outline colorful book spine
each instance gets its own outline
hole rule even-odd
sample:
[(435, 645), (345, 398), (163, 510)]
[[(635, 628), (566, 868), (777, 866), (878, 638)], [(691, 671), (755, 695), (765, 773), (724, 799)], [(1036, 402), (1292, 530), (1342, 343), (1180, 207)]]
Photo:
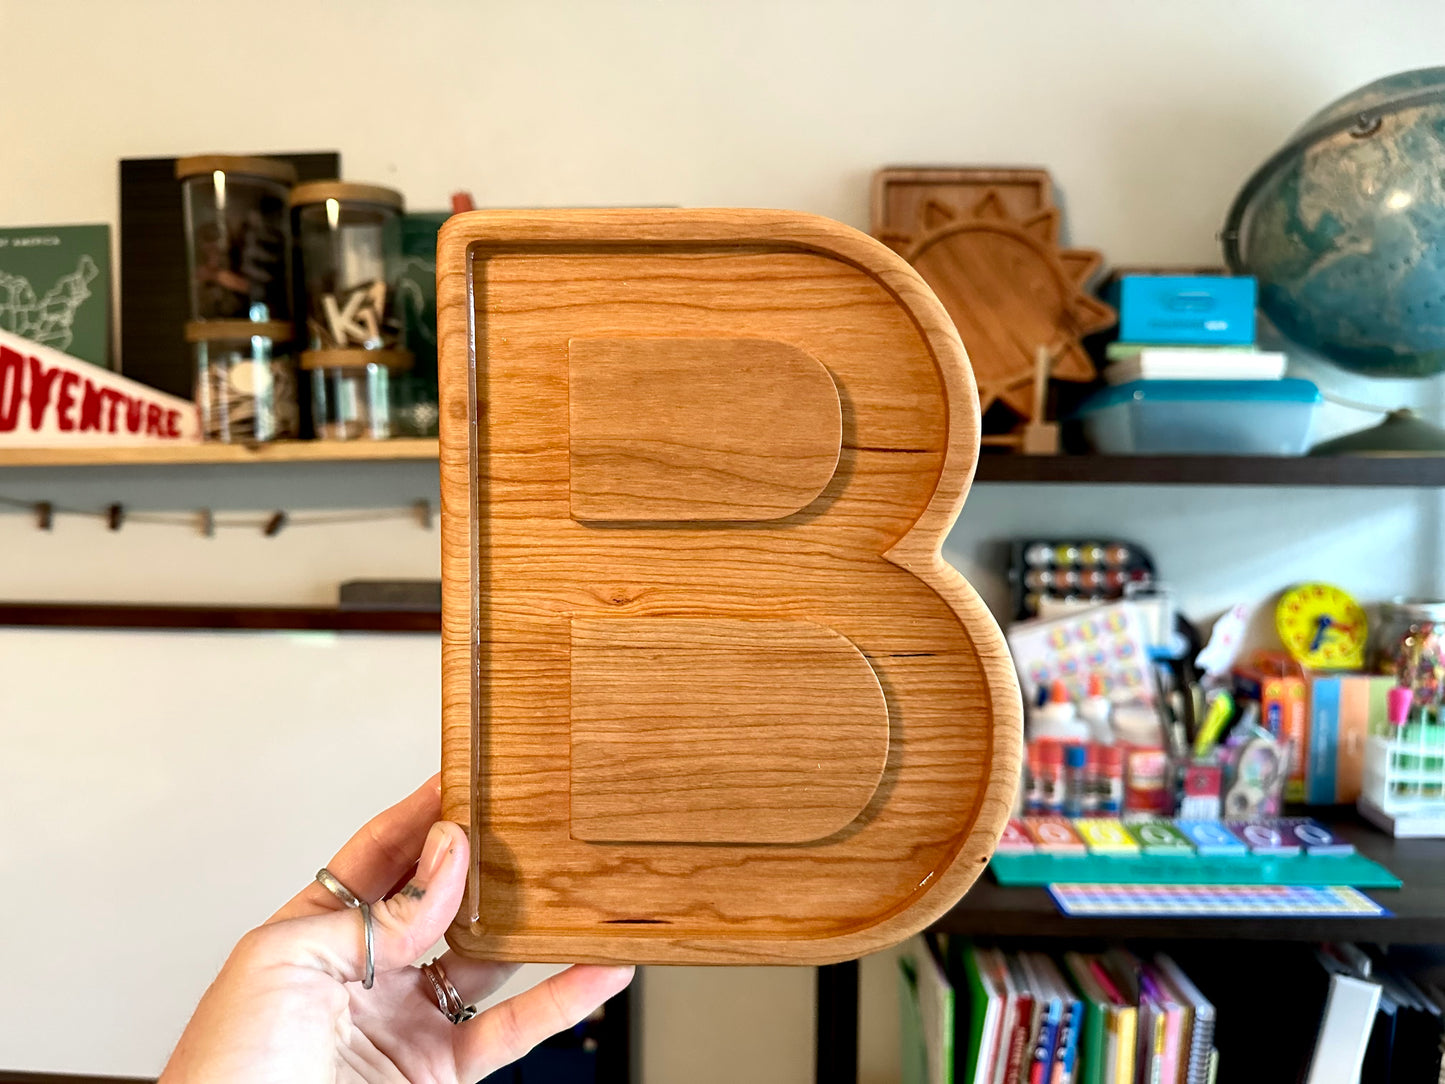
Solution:
[(1383, 720), (1387, 717), (1386, 698), (1395, 680), (1390, 676), (1354, 674), (1334, 675), (1314, 675), (1310, 682), (1310, 710), (1309, 745), (1306, 759), (1305, 800), (1311, 804), (1347, 804), (1357, 800), (1362, 789), (1365, 748), (1372, 720)]
[(1062, 1021), (1062, 1004), (1060, 999), (1056, 997), (1048, 1000), (1043, 1014), (1038, 1038), (1033, 1051), (1029, 1077), (1030, 1084), (1049, 1084)]
[(1136, 1048), (1136, 1009), (1125, 996), (1102, 959), (1098, 957), (1091, 957), (1088, 962), (1093, 977), (1114, 1008), (1106, 1025), (1110, 1029), (1111, 1051), (1106, 1060), (1106, 1071), (1113, 1074), (1101, 1078), (1108, 1084), (1135, 1084)]
[(1106, 995), (1091, 973), (1088, 960), (1078, 952), (1067, 952), (1064, 957), (1064, 966), (1082, 1000), (1080, 1006), (1083, 1020), (1081, 1028), (1074, 1074), (1086, 1084), (1104, 1084), (1104, 1066), (1108, 1041), (1106, 1019), (1112, 1008)]
[(1073, 1084), (1078, 1057), (1083, 1024), (1084, 1012), (1083, 1003), (1077, 999), (1070, 999), (1065, 1006), (1053, 1080), (1054, 1084)]
[(1032, 1051), (1032, 1044), (1036, 1013), (1035, 998), (1020, 961), (1016, 955), (1008, 954), (1005, 961), (1018, 993), (1015, 1028), (1009, 1042), (1004, 1080), (1010, 1084), (1014, 1084), (1027, 1079), (1027, 1063)]
[(1141, 972), (1141, 997), (1147, 999), (1155, 1008), (1163, 1022), (1163, 1045), (1158, 1051), (1159, 1078), (1167, 1084), (1176, 1084), (1179, 1075), (1182, 1020), (1182, 1012), (1152, 968), (1146, 965)]

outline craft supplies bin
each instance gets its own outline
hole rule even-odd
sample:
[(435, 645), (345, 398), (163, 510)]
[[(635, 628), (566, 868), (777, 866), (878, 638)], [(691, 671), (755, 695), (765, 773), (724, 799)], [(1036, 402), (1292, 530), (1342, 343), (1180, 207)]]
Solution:
[(315, 436), (320, 440), (387, 439), (395, 434), (391, 399), (393, 377), (410, 369), (411, 355), (395, 350), (307, 350), (301, 354), (301, 367), (310, 373)]
[(191, 322), (185, 329), (195, 362), (195, 397), (204, 439), (223, 442), (260, 442), (297, 437), (299, 425), (296, 371), (290, 353), (293, 325), (282, 321), (260, 322), (228, 320)]
[(1308, 448), (1314, 415), (1321, 398), (1313, 383), (1295, 378), (1276, 381), (1137, 381), (1100, 391), (1083, 405), (1076, 415), (1090, 444), (1098, 453), (1119, 455), (1221, 454), (1290, 456), (1303, 454)]
[(1445, 728), (1437, 724), (1411, 723), (1392, 734), (1374, 733), (1367, 738), (1361, 794), (1357, 804), (1362, 815), (1396, 837), (1445, 836)]
[(190, 312), (192, 320), (284, 320), (290, 317), (289, 275), (290, 245), (288, 202), (297, 175), (292, 165), (269, 158), (207, 155), (177, 159), (176, 176), (181, 183), (189, 278)]

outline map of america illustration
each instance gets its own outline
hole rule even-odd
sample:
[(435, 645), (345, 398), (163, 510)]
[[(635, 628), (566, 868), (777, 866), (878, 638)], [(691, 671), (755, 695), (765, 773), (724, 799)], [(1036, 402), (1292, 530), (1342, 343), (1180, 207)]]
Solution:
[(37, 296), (35, 288), (27, 278), (0, 270), (0, 328), (62, 352), (69, 350), (73, 337), (73, 325), (76, 312), (91, 295), (90, 284), (98, 275), (98, 267), (90, 255), (81, 255), (74, 271), (61, 275), (43, 296)]

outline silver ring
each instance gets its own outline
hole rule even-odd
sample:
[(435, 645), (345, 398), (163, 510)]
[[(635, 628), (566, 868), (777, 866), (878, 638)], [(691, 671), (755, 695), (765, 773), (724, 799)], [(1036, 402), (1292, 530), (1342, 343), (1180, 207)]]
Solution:
[(348, 908), (358, 908), (361, 901), (326, 868), (324, 867), (316, 873), (316, 880)]
[(423, 965), (420, 969), (431, 985), (439, 1009), (454, 1026), (471, 1020), (478, 1014), (475, 1006), (466, 1004), (457, 990), (447, 977), (441, 962), (437, 959)]
[(370, 904), (361, 901), (359, 908), (363, 919), (365, 951), (365, 972), (362, 983), (364, 989), (369, 990), (373, 988), (375, 974), (374, 957), (374, 935), (371, 908)]
[(364, 989), (369, 990), (373, 987), (375, 974), (374, 957), (374, 935), (371, 911), (371, 905), (360, 900), (327, 869), (323, 867), (316, 875), (316, 880), (349, 909), (359, 909), (363, 920), (365, 955), (365, 968), (362, 984)]

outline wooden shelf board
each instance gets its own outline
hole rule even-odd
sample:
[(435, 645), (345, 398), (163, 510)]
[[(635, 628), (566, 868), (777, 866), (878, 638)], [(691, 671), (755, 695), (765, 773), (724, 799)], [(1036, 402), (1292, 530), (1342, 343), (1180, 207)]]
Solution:
[(1371, 486), (1426, 487), (1445, 486), (1445, 457), (1373, 457), (1357, 456), (1317, 457), (1199, 456), (1140, 456), (984, 454), (979, 461), (975, 483), (1065, 483), (1254, 486)]
[(159, 465), (197, 465), (308, 462), (437, 460), (439, 442), (433, 438), (400, 438), (385, 441), (288, 441), (254, 445), (211, 443), (181, 446), (167, 445), (122, 447), (101, 446), (89, 447), (18, 448), (0, 447), (0, 467), (136, 466)]
[[(1404, 458), (1346, 456), (1333, 458), (1224, 456), (1129, 456), (984, 454), (979, 461), (975, 484), (1059, 484), (1277, 486), (1445, 487), (1445, 456)], [(305, 462), (436, 461), (438, 440), (427, 438), (402, 438), (388, 441), (288, 441), (253, 446), (215, 443), (186, 446), (35, 448), (0, 448), (0, 468), (95, 466), (136, 467), (154, 465), (184, 466)]]
[(1062, 915), (1043, 887), (1002, 887), (986, 871), (962, 901), (931, 928), (940, 931), (979, 937), (1060, 938), (1085, 940), (1162, 939), (1271, 941), (1282, 942), (1341, 941), (1426, 944), (1445, 943), (1445, 839), (1393, 839), (1365, 823), (1351, 808), (1303, 810), (1355, 845), (1360, 853), (1385, 866), (1404, 882), (1401, 889), (1368, 889), (1365, 893), (1393, 913), (1393, 917), (1369, 918), (1081, 918)]
[(440, 613), (393, 610), (353, 610), (322, 607), (220, 606), (26, 602), (0, 602), (0, 627), (53, 627), (105, 629), (160, 629), (210, 631), (315, 631), (440, 633)]

